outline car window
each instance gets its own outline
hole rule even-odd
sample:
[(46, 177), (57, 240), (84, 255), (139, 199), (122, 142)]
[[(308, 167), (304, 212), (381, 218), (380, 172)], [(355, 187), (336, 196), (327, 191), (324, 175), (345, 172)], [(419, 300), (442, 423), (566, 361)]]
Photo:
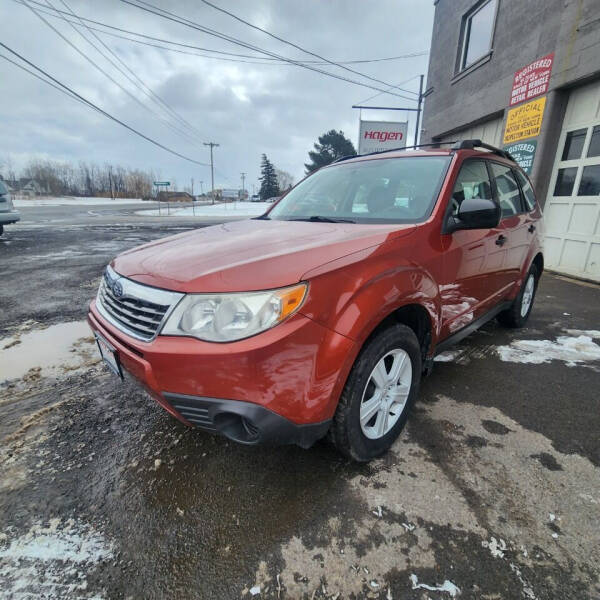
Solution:
[(463, 164), (458, 175), (454, 188), (451, 200), (451, 215), (457, 215), (461, 205), (464, 200), (474, 198), (493, 199), (489, 177), (485, 162), (481, 160), (468, 160)]
[(350, 221), (357, 223), (412, 223), (421, 222), (429, 216), (437, 199), (440, 186), (450, 161), (448, 156), (398, 157), (336, 164), (322, 169), (306, 179), (288, 193), (268, 214), (268, 218), (284, 220), (310, 220), (318, 217), (324, 219)]
[(520, 172), (516, 170), (516, 175), (519, 182), (522, 190), (527, 212), (531, 212), (534, 208), (536, 204), (536, 200), (534, 192), (532, 187), (528, 179)]
[(0, 183), (0, 195), (4, 195), (8, 193), (8, 190), (5, 185), (1, 180)]
[(502, 218), (513, 216), (522, 212), (520, 191), (511, 169), (498, 163), (491, 162), (492, 173), (495, 180), (499, 203), (501, 208), (501, 214)]

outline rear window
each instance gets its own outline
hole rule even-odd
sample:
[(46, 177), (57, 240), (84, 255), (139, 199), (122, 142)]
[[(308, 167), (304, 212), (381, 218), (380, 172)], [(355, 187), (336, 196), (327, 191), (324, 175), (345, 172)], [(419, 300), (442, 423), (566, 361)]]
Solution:
[(0, 195), (3, 195), (8, 193), (8, 190), (4, 183), (1, 180), (0, 183)]
[(451, 158), (447, 156), (426, 156), (369, 160), (326, 167), (303, 181), (286, 195), (268, 214), (268, 218), (279, 220), (309, 220), (314, 217), (363, 223), (416, 223), (427, 219), (431, 213)]

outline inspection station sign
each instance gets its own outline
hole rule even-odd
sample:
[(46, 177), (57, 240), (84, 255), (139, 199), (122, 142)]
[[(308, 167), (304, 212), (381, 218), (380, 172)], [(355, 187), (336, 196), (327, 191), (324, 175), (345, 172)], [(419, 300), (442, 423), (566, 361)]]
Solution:
[(546, 101), (546, 96), (540, 98), (511, 109), (508, 112), (504, 134), (503, 143), (508, 144), (525, 139), (538, 136), (541, 129)]
[(406, 142), (408, 123), (404, 122), (374, 121), (366, 121), (360, 120), (358, 153), (363, 154), (389, 150), (397, 148), (402, 148), (406, 146)]
[(534, 159), (537, 146), (537, 139), (525, 142), (519, 142), (504, 146), (504, 150), (510, 153), (515, 161), (527, 174), (531, 174)]
[(554, 57), (554, 52), (537, 60), (515, 72), (511, 94), (510, 106), (541, 96), (547, 92), (551, 75)]

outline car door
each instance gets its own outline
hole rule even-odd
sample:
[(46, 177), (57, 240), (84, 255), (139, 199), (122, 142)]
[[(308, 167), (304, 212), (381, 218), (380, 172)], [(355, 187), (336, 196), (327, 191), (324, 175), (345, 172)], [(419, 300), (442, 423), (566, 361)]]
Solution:
[[(496, 284), (490, 281), (496, 274), (499, 267), (503, 262), (502, 249), (495, 243), (500, 233), (496, 228), (495, 229), (457, 230), (445, 235), (444, 243), (443, 270), (439, 279), (442, 319), (442, 337), (446, 337), (468, 325), (491, 308), (491, 297)], [(494, 199), (490, 178), (485, 159), (469, 158), (464, 161), (457, 176), (447, 210), (446, 217), (457, 214), (462, 201), (469, 198), (479, 198)]]
[(493, 161), (489, 161), (490, 171), (493, 191), (501, 208), (501, 220), (499, 226), (499, 235), (497, 239), (503, 251), (503, 259), (496, 274), (489, 279), (494, 288), (494, 299), (500, 299), (518, 279), (529, 248), (531, 235), (528, 231), (528, 221), (520, 189), (512, 169), (507, 165)]

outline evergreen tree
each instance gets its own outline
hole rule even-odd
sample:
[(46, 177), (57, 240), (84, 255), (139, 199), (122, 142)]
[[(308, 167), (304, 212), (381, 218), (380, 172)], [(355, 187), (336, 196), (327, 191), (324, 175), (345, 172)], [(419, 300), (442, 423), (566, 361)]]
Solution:
[(314, 144), (314, 151), (309, 151), (309, 156), (311, 163), (304, 165), (308, 174), (344, 156), (352, 156), (356, 155), (356, 151), (351, 141), (346, 137), (342, 131), (331, 130), (317, 138), (319, 142)]
[(272, 197), (275, 197), (279, 195), (279, 189), (276, 171), (273, 165), (263, 153), (261, 163), (261, 176), (259, 179), (261, 182), (259, 193), (260, 199), (264, 201)]

